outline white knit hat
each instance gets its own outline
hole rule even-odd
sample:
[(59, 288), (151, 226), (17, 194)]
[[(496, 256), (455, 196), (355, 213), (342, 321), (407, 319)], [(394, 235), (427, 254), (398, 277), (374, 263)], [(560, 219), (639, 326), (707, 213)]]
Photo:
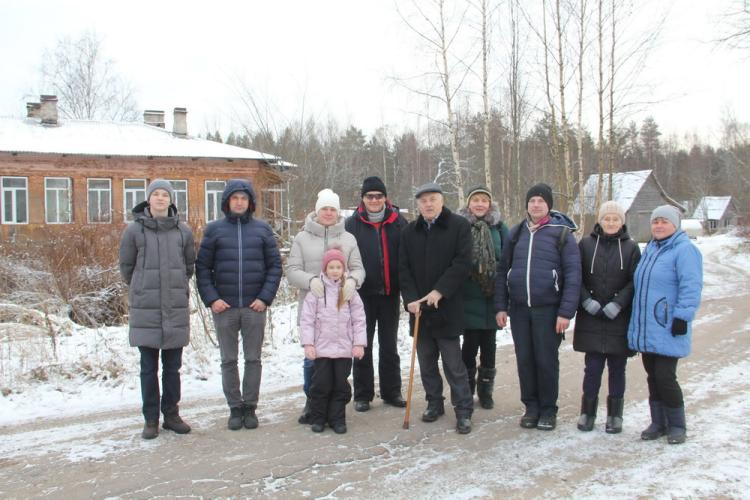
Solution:
[(318, 213), (321, 208), (326, 207), (330, 207), (335, 208), (338, 212), (340, 208), (339, 196), (330, 189), (327, 188), (322, 190), (318, 193), (315, 208), (315, 212)]
[(598, 222), (602, 223), (601, 222), (603, 218), (607, 215), (612, 214), (618, 216), (623, 224), (625, 223), (625, 213), (623, 209), (617, 202), (613, 201), (607, 201), (600, 206), (598, 217)]

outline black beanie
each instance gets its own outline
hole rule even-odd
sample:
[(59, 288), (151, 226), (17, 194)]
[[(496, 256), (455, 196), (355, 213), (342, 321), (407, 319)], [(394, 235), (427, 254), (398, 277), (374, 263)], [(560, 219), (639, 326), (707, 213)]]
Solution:
[(387, 196), (386, 188), (384, 183), (379, 177), (375, 176), (371, 176), (366, 178), (363, 182), (361, 192), (361, 196), (363, 196), (369, 192), (380, 192)]
[(538, 183), (530, 188), (526, 195), (526, 204), (528, 205), (530, 199), (535, 196), (539, 196), (543, 198), (547, 205), (549, 210), (551, 210), (553, 206), (553, 199), (552, 188), (548, 185), (544, 183)]

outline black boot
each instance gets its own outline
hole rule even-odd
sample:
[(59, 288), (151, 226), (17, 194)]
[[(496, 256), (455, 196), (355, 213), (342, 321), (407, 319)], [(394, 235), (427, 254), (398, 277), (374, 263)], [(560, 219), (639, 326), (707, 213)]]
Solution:
[(477, 394), (479, 398), (480, 405), (485, 409), (492, 409), (494, 406), (493, 395), (494, 381), (497, 369), (480, 367), (478, 371), (479, 374), (477, 382)]
[(191, 431), (191, 427), (181, 419), (177, 406), (169, 409), (164, 412), (164, 417), (163, 428), (166, 429), (171, 430), (178, 434), (186, 434)]
[(433, 422), (437, 420), (440, 416), (444, 415), (444, 405), (442, 400), (437, 401), (429, 401), (427, 408), (423, 413), (421, 419), (425, 422)]
[(606, 433), (614, 434), (621, 433), (623, 420), (622, 418), (624, 401), (624, 398), (615, 398), (608, 395), (607, 402), (607, 418), (605, 430)]
[(243, 407), (230, 407), (230, 416), (228, 420), (227, 425), (229, 430), (238, 430), (242, 428), (243, 424)]
[(243, 408), (243, 424), (246, 429), (253, 429), (257, 428), (259, 424), (258, 419), (255, 413), (255, 406), (245, 405)]
[(683, 406), (676, 408), (665, 407), (664, 408), (667, 418), (668, 425), (667, 430), (667, 440), (669, 444), (681, 444), (685, 442), (686, 438), (685, 410)]
[(142, 433), (142, 438), (148, 440), (153, 439), (157, 437), (159, 433), (158, 424), (159, 424), (158, 419), (154, 421), (146, 421)]
[(307, 397), (302, 413), (298, 419), (298, 423), (306, 425), (312, 423), (311, 416), (310, 399), (311, 398)]
[(666, 434), (666, 418), (665, 407), (661, 401), (649, 401), (651, 420), (650, 426), (641, 432), (641, 440), (655, 440)]
[(598, 397), (590, 399), (582, 395), (581, 404), (580, 416), (576, 427), (581, 431), (587, 432), (593, 430), (594, 425), (596, 418), (598, 403)]

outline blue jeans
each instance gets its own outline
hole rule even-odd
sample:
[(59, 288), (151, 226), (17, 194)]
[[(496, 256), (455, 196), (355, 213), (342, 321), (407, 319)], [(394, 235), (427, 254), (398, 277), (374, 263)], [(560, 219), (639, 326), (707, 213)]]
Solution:
[(530, 307), (513, 304), (510, 308), (512, 334), (516, 356), (521, 395), (521, 399), (529, 413), (544, 416), (553, 416), (557, 414), (557, 402), (559, 390), (559, 363), (558, 350), (563, 336), (556, 333), (557, 306)]
[[(143, 406), (142, 411), (146, 421), (159, 421), (159, 412), (165, 413), (177, 407), (181, 397), (181, 387), (179, 371), (182, 363), (182, 348), (162, 350), (146, 347), (139, 347), (140, 355), (140, 380)], [(158, 373), (159, 357), (160, 351), (162, 362), (162, 380), (161, 409), (160, 406), (160, 393)]]

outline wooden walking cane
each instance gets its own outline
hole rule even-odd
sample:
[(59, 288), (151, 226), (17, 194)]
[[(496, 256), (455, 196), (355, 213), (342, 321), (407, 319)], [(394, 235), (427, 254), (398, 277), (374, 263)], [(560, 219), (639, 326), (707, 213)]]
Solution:
[(409, 376), (405, 416), (403, 424), (403, 429), (409, 429), (410, 410), (412, 397), (412, 393), (414, 373), (415, 359), (419, 329), (419, 324), (421, 313), (420, 309), (415, 316), (415, 320), (413, 334), (413, 343), (412, 348), (410, 370)]

